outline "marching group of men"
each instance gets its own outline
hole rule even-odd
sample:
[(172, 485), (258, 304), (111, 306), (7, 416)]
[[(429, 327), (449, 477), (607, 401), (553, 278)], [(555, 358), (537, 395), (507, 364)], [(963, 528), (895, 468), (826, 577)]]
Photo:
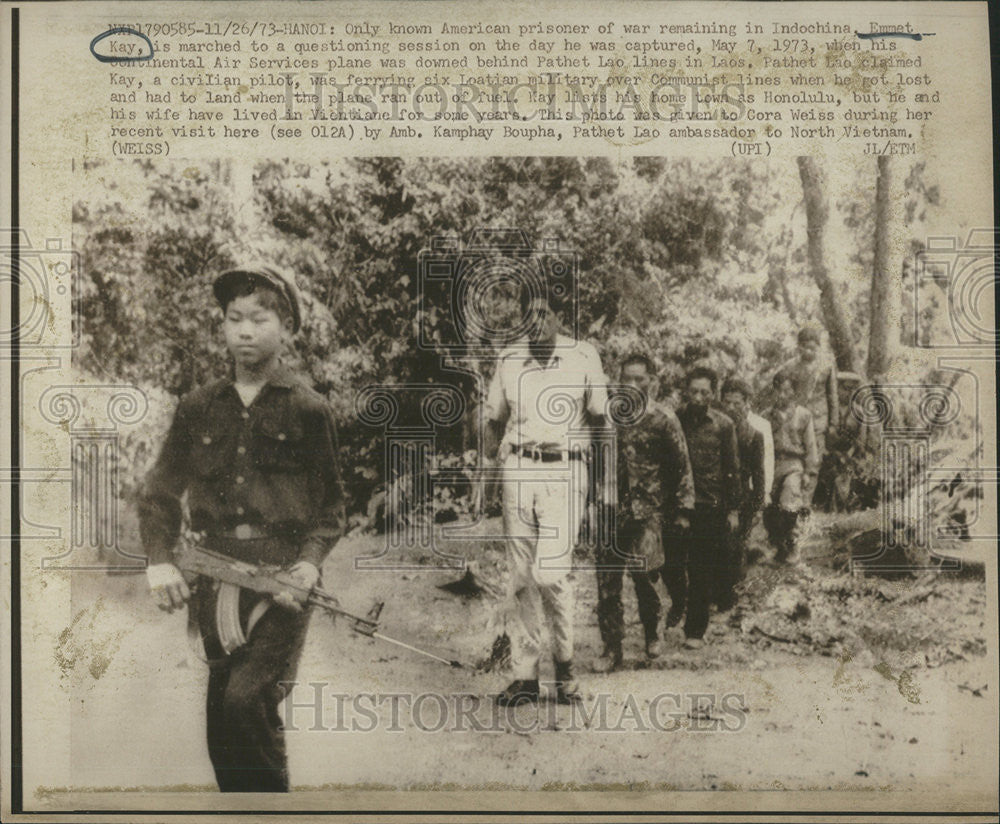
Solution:
[[(683, 624), (686, 649), (702, 647), (713, 603), (722, 613), (734, 607), (749, 534), (760, 512), (778, 563), (796, 561), (797, 522), (808, 512), (829, 427), (838, 421), (836, 372), (818, 358), (819, 332), (811, 325), (799, 330), (798, 356), (781, 367), (772, 379), (774, 406), (762, 417), (749, 408), (754, 394), (746, 381), (734, 376), (722, 382), (709, 366), (697, 365), (684, 376), (681, 405), (675, 410), (658, 399), (657, 367), (645, 353), (627, 354), (618, 365), (621, 383), (642, 399), (634, 414), (608, 415), (615, 406), (596, 348), (560, 333), (555, 313), (545, 298), (523, 297), (523, 308), (532, 324), (530, 338), (502, 353), (486, 398), (487, 448), (501, 472), (503, 519), (520, 628), (513, 642), (514, 679), (496, 700), (507, 706), (539, 697), (541, 611), (547, 619), (552, 636), (556, 697), (563, 704), (581, 699), (573, 663), (573, 590), (568, 576), (585, 512), (596, 510), (598, 619), (604, 650), (592, 669), (604, 673), (622, 667), (624, 626), (621, 590), (626, 569), (634, 584), (648, 659), (662, 655), (661, 630)], [(616, 460), (599, 460), (601, 440), (616, 444)], [(662, 623), (658, 581), (662, 579), (671, 604)]]
[[(614, 534), (599, 543), (599, 623), (606, 650), (594, 668), (608, 670), (621, 665), (624, 628), (620, 591), (626, 567), (635, 585), (649, 657), (660, 655), (660, 599), (656, 586), (661, 577), (671, 600), (666, 626), (684, 625), (688, 648), (701, 645), (713, 600), (722, 609), (732, 606), (741, 544), (770, 494), (767, 522), (782, 560), (794, 551), (794, 526), (815, 485), (826, 422), (837, 422), (835, 380), (817, 366), (818, 336), (810, 329), (800, 333), (800, 357), (774, 376), (777, 401), (766, 423), (749, 411), (750, 388), (737, 378), (726, 381), (719, 398), (716, 373), (702, 366), (689, 371), (684, 385), (685, 403), (675, 412), (657, 400), (656, 368), (645, 355), (630, 355), (620, 364), (621, 378), (642, 395), (633, 420), (612, 421), (605, 373), (594, 346), (563, 335), (549, 300), (525, 295), (522, 305), (533, 330), (524, 344), (502, 353), (486, 400), (487, 452), (501, 467), (504, 526), (520, 628), (511, 652), (515, 679), (496, 699), (505, 705), (538, 698), (544, 614), (552, 634), (557, 700), (568, 703), (581, 697), (574, 673), (574, 593), (569, 574), (584, 512), (598, 500), (598, 532), (614, 523)], [(325, 399), (283, 364), (282, 354), (301, 325), (301, 308), (293, 276), (265, 263), (222, 272), (212, 286), (223, 315), (223, 336), (233, 364), (231, 376), (195, 390), (180, 401), (160, 454), (139, 495), (140, 529), (149, 560), (147, 575), (152, 596), (168, 612), (192, 603), (211, 666), (205, 705), (208, 749), (221, 791), (286, 791), (289, 787), (286, 752), (277, 707), (294, 676), (308, 622), (295, 600), (240, 591), (238, 610), (245, 643), (230, 652), (218, 638), (220, 587), (203, 578), (189, 583), (174, 561), (186, 504), (192, 529), (209, 549), (243, 563), (280, 565), (303, 592), (317, 585), (323, 560), (344, 532), (344, 505), (333, 415)], [(589, 433), (617, 434), (618, 461), (591, 461)]]

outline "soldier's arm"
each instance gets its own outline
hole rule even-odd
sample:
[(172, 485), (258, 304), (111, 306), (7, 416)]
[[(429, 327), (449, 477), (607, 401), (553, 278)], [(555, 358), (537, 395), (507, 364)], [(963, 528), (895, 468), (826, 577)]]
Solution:
[(837, 371), (835, 366), (830, 368), (827, 376), (826, 385), (826, 391), (828, 411), (828, 431), (835, 432), (839, 427), (840, 420), (839, 413), (839, 396), (837, 382)]
[(675, 416), (667, 419), (664, 433), (666, 466), (667, 476), (670, 482), (666, 489), (667, 493), (674, 499), (663, 503), (678, 514), (694, 509), (695, 496), (693, 476), (686, 440), (680, 423)]
[(191, 470), (189, 458), (191, 447), (191, 434), (190, 425), (193, 412), (191, 405), (186, 399), (181, 399), (156, 462), (143, 481), (138, 500), (138, 510), (140, 534), (150, 565), (170, 563), (173, 558), (171, 554), (179, 536), (182, 519), (181, 499), (189, 482)]
[(726, 422), (721, 433), (721, 463), (723, 476), (722, 480), (725, 500), (725, 507), (730, 511), (737, 510), (741, 495), (741, 484), (738, 448), (735, 429), (731, 422)]
[(319, 571), (325, 558), (344, 533), (346, 524), (345, 498), (339, 459), (339, 442), (333, 413), (329, 405), (324, 402), (306, 412), (307, 436), (314, 473), (322, 480), (323, 494), (312, 524), (304, 536), (297, 561), (309, 563)]
[(819, 466), (819, 458), (814, 423), (812, 415), (808, 410), (804, 410), (802, 429), (802, 441), (805, 448), (805, 457), (804, 461), (805, 465), (806, 473), (814, 477), (817, 474)]
[(596, 454), (601, 453), (600, 459), (595, 461), (596, 476), (591, 483), (597, 502), (610, 506), (615, 505), (617, 501), (617, 480), (614, 476), (613, 461), (609, 460), (606, 446), (612, 442), (613, 424), (608, 414), (609, 404), (608, 382), (597, 350), (590, 343), (581, 343), (589, 349), (588, 357), (589, 363), (585, 376), (586, 388), (586, 410)]
[(751, 473), (753, 488), (752, 493), (751, 506), (754, 511), (759, 510), (763, 505), (766, 487), (766, 481), (764, 455), (764, 434), (755, 430), (755, 436), (752, 441), (751, 449), (748, 458), (751, 462)]
[(143, 481), (138, 501), (138, 509), (140, 536), (148, 557), (147, 582), (160, 608), (169, 611), (181, 608), (190, 596), (190, 591), (182, 575), (172, 561), (172, 551), (179, 536), (182, 519), (181, 499), (188, 485), (191, 471), (190, 460), (191, 438), (190, 420), (193, 413), (190, 403), (182, 398), (156, 462)]
[(477, 516), (485, 510), (488, 502), (494, 498), (499, 480), (495, 473), (488, 472), (485, 468), (487, 464), (495, 464), (500, 460), (499, 450), (510, 411), (502, 381), (501, 370), (503, 361), (501, 357), (496, 366), (496, 370), (488, 388), (483, 408), (483, 413), (485, 420), (482, 445), (483, 453), (479, 458), (484, 471), (479, 474), (473, 494), (473, 511)]
[(497, 362), (495, 371), (487, 391), (483, 408), (485, 420), (485, 430), (483, 434), (483, 459), (491, 461), (497, 459), (499, 447), (510, 413), (510, 409), (502, 379), (503, 357)]
[(773, 483), (775, 458), (774, 455), (774, 446), (773, 431), (771, 422), (765, 417), (763, 420), (763, 461), (764, 483), (763, 493), (765, 502), (770, 500)]

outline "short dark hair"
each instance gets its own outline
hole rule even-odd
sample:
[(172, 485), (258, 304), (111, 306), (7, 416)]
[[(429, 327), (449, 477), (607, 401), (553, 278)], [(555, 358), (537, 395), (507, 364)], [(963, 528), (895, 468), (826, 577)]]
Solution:
[(821, 335), (820, 330), (815, 324), (807, 324), (800, 328), (797, 337), (798, 343), (801, 344), (810, 341), (816, 342), (817, 344), (821, 342)]
[(772, 387), (776, 390), (781, 388), (786, 383), (791, 383), (792, 381), (791, 377), (786, 371), (779, 371), (774, 376), (772, 380)]
[(648, 355), (642, 352), (635, 351), (627, 354), (621, 359), (621, 369), (623, 370), (628, 366), (635, 364), (640, 364), (644, 366), (648, 374), (652, 375), (656, 375), (657, 370), (653, 361)]
[(739, 393), (748, 401), (752, 396), (752, 392), (748, 383), (739, 377), (734, 376), (730, 376), (724, 383), (721, 390), (721, 396), (731, 393)]
[(267, 281), (250, 275), (233, 282), (222, 294), (220, 303), (224, 316), (230, 303), (238, 297), (256, 296), (260, 305), (264, 308), (275, 312), (278, 316), (282, 323), (293, 321), (292, 310), (285, 295)]
[(702, 379), (708, 379), (713, 393), (716, 389), (718, 384), (718, 376), (716, 372), (709, 367), (702, 365), (694, 367), (687, 372), (685, 379), (685, 386), (688, 388), (693, 380)]

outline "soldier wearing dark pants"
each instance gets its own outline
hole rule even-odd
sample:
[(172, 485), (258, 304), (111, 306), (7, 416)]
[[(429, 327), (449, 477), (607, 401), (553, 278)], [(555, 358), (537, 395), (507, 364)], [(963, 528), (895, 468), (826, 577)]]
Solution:
[(730, 540), (730, 564), (729, 575), (721, 579), (716, 601), (720, 609), (724, 611), (735, 606), (735, 587), (743, 577), (747, 542), (755, 518), (762, 508), (767, 492), (765, 465), (765, 434), (752, 425), (748, 417), (751, 392), (749, 385), (739, 378), (731, 377), (724, 383), (721, 393), (722, 408), (733, 420), (736, 431), (740, 470), (740, 488), (739, 523)]
[[(288, 790), (285, 748), (277, 708), (287, 693), (280, 683), (292, 680), (304, 641), (308, 615), (284, 609), (268, 609), (254, 624), (248, 642), (227, 655), (218, 638), (214, 611), (217, 592), (206, 579), (201, 579), (194, 600), (210, 669), (206, 705), (207, 747), (220, 789), (224, 792), (283, 792)], [(244, 591), (240, 595), (240, 610), (248, 619), (257, 603), (266, 603), (267, 597)]]
[(663, 564), (663, 524), (687, 529), (687, 514), (694, 505), (694, 487), (684, 434), (676, 416), (670, 409), (656, 402), (655, 368), (651, 360), (642, 354), (632, 354), (622, 361), (621, 382), (635, 389), (645, 401), (642, 417), (621, 423), (617, 429), (617, 483), (616, 542), (599, 542), (597, 555), (598, 619), (604, 650), (593, 666), (595, 672), (607, 672), (621, 667), (623, 657), (624, 617), (621, 596), (625, 568), (629, 570), (636, 594), (640, 621), (643, 626), (647, 658), (654, 659), (661, 654), (659, 627), (660, 617), (660, 599), (655, 586), (655, 575)]
[(707, 628), (714, 581), (727, 575), (730, 532), (738, 529), (738, 509), (740, 498), (740, 470), (735, 428), (729, 417), (711, 407), (717, 388), (717, 377), (714, 371), (705, 367), (696, 367), (687, 374), (685, 386), (685, 404), (678, 413), (687, 443), (694, 482), (695, 504), (690, 521), (690, 532), (686, 541), (671, 541), (667, 546), (667, 559), (664, 569), (664, 580), (673, 603), (667, 617), (667, 626), (676, 625), (685, 613), (685, 647), (693, 649), (700, 648)]
[[(318, 582), (320, 565), (342, 530), (342, 499), (333, 416), (324, 399), (282, 365), (279, 355), (300, 323), (298, 298), (291, 276), (265, 265), (229, 271), (217, 278), (213, 289), (224, 314), (223, 333), (234, 364), (233, 377), (206, 385), (181, 399), (158, 460), (144, 482), (139, 509), (141, 535), (149, 557), (147, 575), (153, 596), (167, 612), (182, 607), (192, 595), (187, 582), (173, 562), (172, 551), (178, 539), (182, 520), (181, 500), (186, 494), (192, 531), (204, 534), (205, 548), (242, 562), (286, 567), (293, 583), (308, 590)], [(271, 598), (198, 578), (191, 613), (200, 626), (210, 667), (207, 701), (207, 743), (219, 788), (224, 792), (276, 792), (289, 790), (286, 753), (277, 708), (285, 693), (281, 683), (293, 680), (308, 620), (289, 593)]]

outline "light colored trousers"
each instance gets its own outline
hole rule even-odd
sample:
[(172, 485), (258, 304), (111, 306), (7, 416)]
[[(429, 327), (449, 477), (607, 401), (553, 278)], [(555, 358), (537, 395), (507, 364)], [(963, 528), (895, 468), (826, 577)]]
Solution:
[(555, 657), (560, 661), (570, 661), (573, 656), (573, 617), (575, 601), (571, 579), (572, 555), (578, 536), (587, 496), (587, 463), (578, 460), (544, 463), (513, 454), (505, 459), (502, 491), (505, 535), (510, 566), (512, 594), (516, 602), (517, 628), (512, 643), (512, 658), (514, 677), (520, 679), (537, 679), (541, 652), (541, 615), (543, 611), (551, 630)]

